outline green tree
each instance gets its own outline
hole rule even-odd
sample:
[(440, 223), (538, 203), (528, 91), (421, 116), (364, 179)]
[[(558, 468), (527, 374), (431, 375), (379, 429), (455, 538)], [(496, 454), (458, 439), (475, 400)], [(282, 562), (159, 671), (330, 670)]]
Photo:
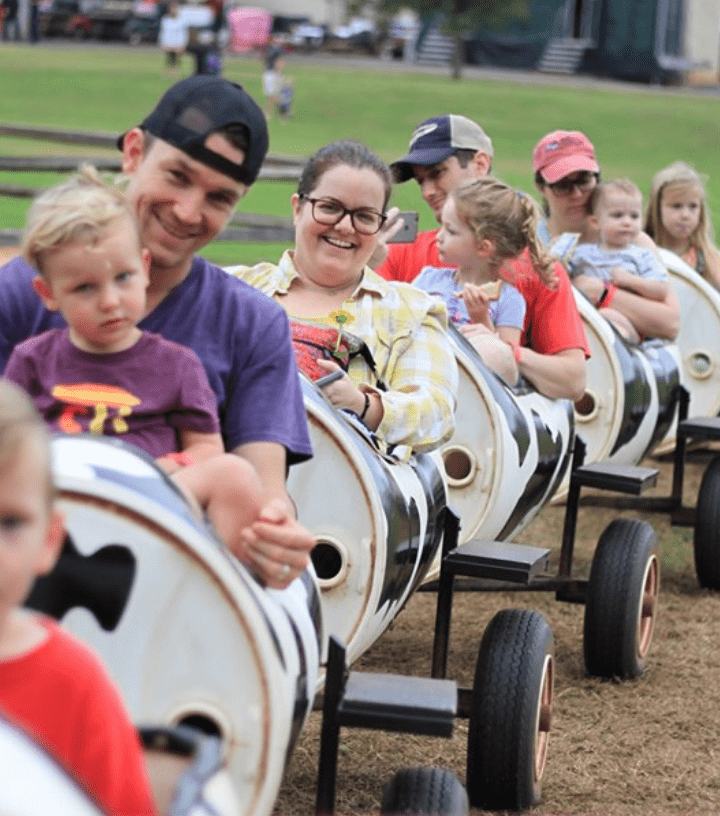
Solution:
[(403, 8), (412, 8), (424, 19), (439, 12), (443, 15), (442, 31), (454, 39), (454, 48), (452, 64), (452, 78), (460, 79), (462, 66), (465, 62), (465, 41), (467, 36), (485, 27), (501, 28), (513, 20), (526, 19), (529, 15), (528, 9), (530, 0), (439, 0), (378, 0), (377, 9), (379, 15), (391, 15)]

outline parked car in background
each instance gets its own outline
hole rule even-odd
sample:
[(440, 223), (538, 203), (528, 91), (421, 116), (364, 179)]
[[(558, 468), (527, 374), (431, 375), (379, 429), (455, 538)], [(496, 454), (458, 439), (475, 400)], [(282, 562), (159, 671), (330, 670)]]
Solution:
[(315, 50), (322, 47), (325, 43), (328, 37), (328, 32), (326, 27), (312, 24), (310, 21), (294, 26), (291, 30), (289, 37), (289, 44), (294, 48), (307, 51)]
[(66, 34), (79, 39), (85, 38), (100, 39), (123, 39), (123, 29), (126, 22), (131, 16), (133, 11), (134, 0), (79, 0), (78, 12), (68, 22), (66, 28)]
[(346, 50), (367, 53), (373, 55), (378, 54), (381, 46), (381, 36), (374, 23), (362, 18), (354, 18), (346, 25), (340, 26), (334, 29), (330, 38), (329, 47), (338, 50)]
[(68, 36), (68, 23), (79, 13), (79, 0), (41, 0), (38, 9), (38, 23), (40, 34), (44, 37)]

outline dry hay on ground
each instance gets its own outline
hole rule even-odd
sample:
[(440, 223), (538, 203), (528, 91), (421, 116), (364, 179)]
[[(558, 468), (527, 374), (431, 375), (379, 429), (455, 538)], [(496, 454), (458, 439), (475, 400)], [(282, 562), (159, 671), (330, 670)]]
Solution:
[[(657, 531), (665, 555), (659, 613), (646, 676), (635, 682), (620, 683), (585, 677), (582, 649), (583, 607), (557, 602), (550, 593), (461, 593), (454, 604), (448, 676), (469, 687), (483, 630), (497, 609), (512, 607), (534, 608), (546, 616), (554, 630), (557, 666), (554, 717), (541, 805), (532, 812), (538, 816), (593, 814), (605, 816), (702, 816), (720, 811), (720, 659), (716, 621), (720, 612), (720, 595), (698, 589), (692, 562), (692, 530), (670, 526), (667, 516), (583, 506), (579, 518), (575, 575), (585, 575), (600, 533), (615, 516), (647, 518)], [(400, 767), (435, 764), (454, 771), (464, 783), (467, 721), (457, 720), (453, 739), (427, 738), (368, 731), (341, 731), (336, 813), (377, 813), (384, 787)], [(435, 608), (434, 593), (416, 593), (392, 627), (353, 668), (429, 676)], [(313, 713), (288, 767), (275, 814), (301, 816), (314, 813), (320, 720), (320, 712)], [(558, 551), (564, 507), (546, 507), (520, 538), (527, 543), (549, 546)], [(686, 501), (692, 504), (707, 457), (699, 456), (686, 469)], [(671, 464), (660, 463), (662, 479), (656, 493), (663, 496), (668, 490)], [(668, 543), (672, 540), (673, 558), (668, 557)]]

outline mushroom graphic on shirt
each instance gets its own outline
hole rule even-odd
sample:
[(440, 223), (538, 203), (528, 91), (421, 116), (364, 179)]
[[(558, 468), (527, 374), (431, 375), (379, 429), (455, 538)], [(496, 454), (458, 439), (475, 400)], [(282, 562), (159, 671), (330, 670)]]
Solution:
[(86, 415), (88, 407), (94, 409), (94, 415), (87, 426), (90, 433), (103, 434), (104, 424), (110, 413), (110, 409), (116, 409), (116, 414), (111, 420), (114, 431), (119, 434), (128, 432), (128, 425), (124, 418), (130, 415), (133, 407), (141, 403), (139, 398), (122, 388), (109, 385), (86, 383), (54, 386), (51, 393), (54, 398), (65, 404), (61, 415), (58, 420), (58, 429), (66, 433), (80, 433), (84, 429), (74, 418), (79, 414)]

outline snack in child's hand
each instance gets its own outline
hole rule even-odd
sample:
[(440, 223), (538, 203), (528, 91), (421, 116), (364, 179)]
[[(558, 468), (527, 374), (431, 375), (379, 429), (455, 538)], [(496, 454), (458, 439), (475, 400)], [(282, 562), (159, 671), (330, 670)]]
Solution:
[(485, 295), (491, 302), (499, 299), (503, 282), (502, 280), (497, 280), (495, 281), (490, 281), (484, 284), (479, 287)]

